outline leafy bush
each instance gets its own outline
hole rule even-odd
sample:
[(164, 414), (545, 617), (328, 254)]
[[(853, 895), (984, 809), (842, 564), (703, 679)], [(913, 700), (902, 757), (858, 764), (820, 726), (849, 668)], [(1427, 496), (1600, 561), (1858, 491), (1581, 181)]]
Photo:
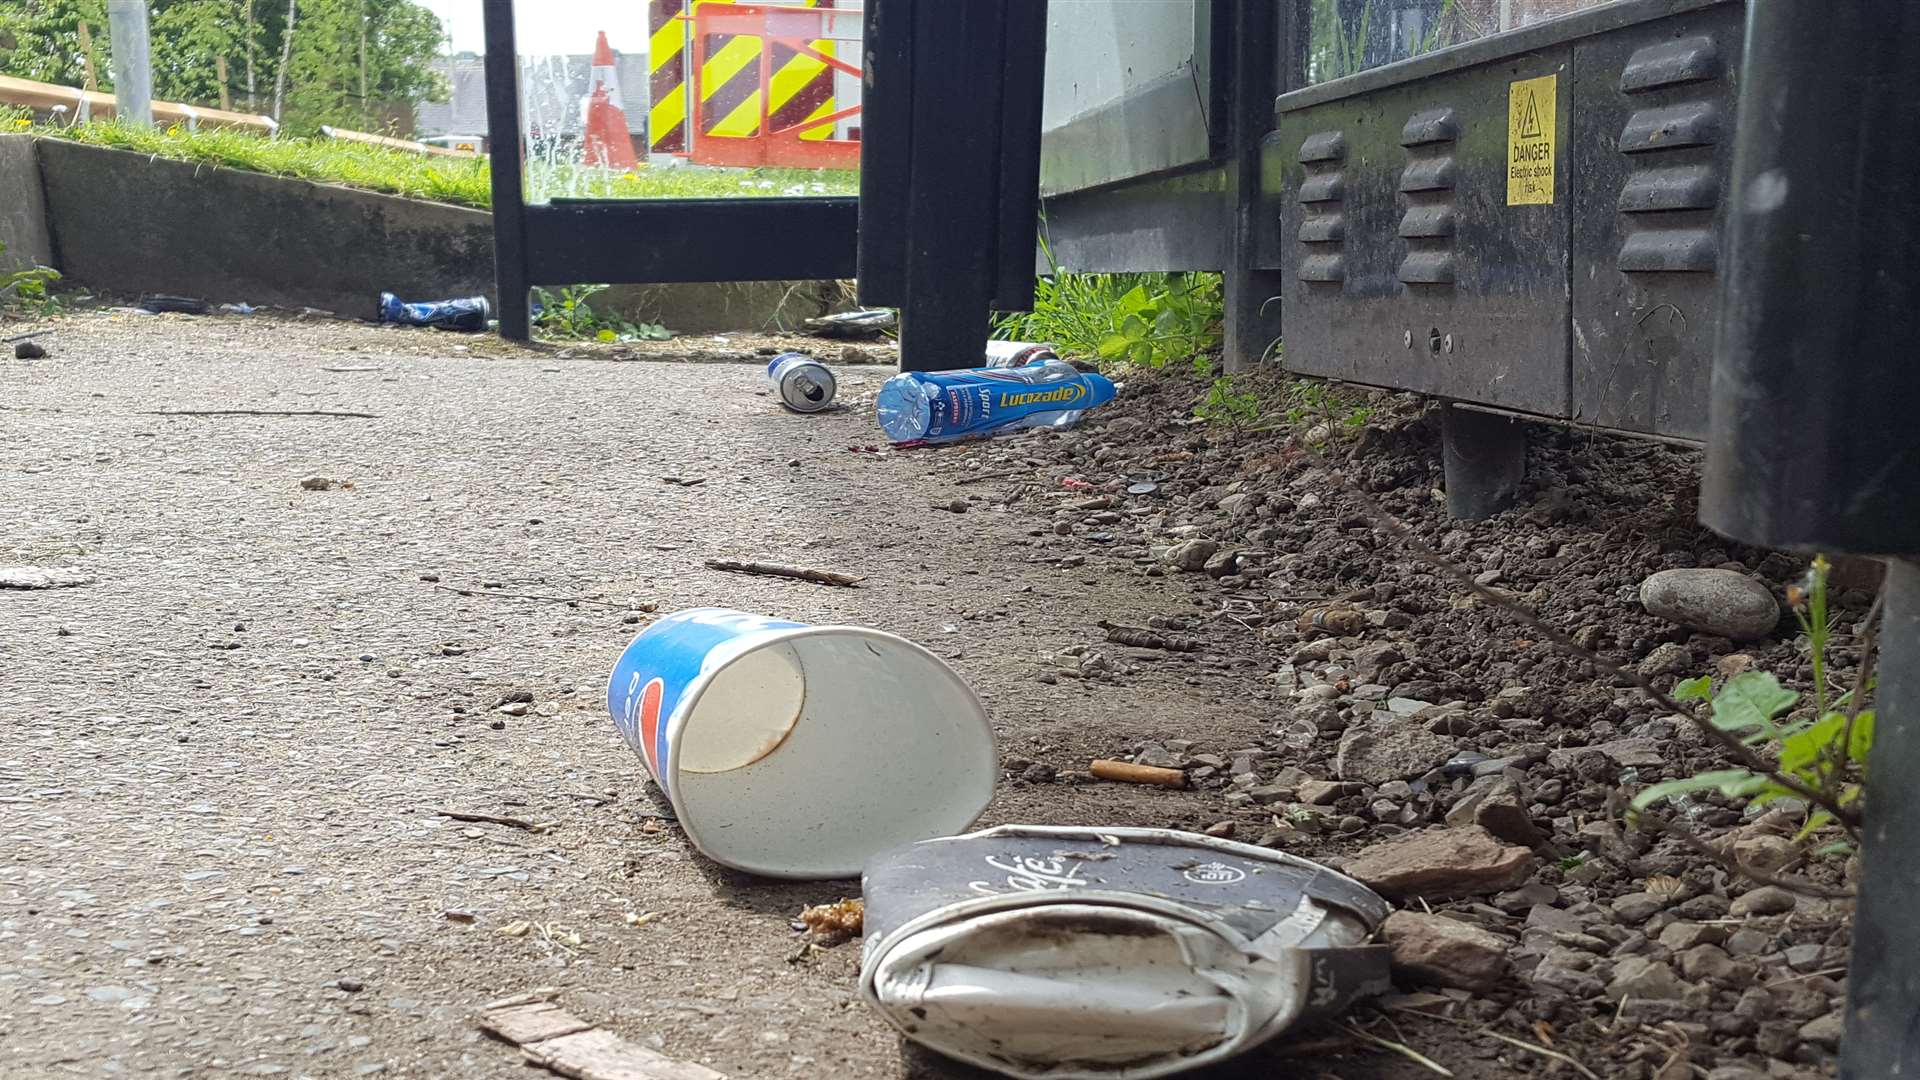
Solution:
[(1196, 359), (1220, 345), (1223, 314), (1222, 281), (1220, 275), (1190, 272), (1147, 275), (1116, 299), (1110, 313), (1114, 327), (1099, 340), (1096, 350), (1098, 357), (1161, 368), (1175, 359)]

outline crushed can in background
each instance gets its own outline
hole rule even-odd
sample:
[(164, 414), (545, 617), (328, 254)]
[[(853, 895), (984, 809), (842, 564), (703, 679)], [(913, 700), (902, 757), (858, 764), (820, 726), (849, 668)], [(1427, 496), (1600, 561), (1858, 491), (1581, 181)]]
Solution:
[(663, 616), (632, 640), (611, 670), (606, 699), (616, 727), (667, 798), (689, 840), (707, 857), (737, 869), (773, 877), (824, 879), (855, 877), (873, 855), (904, 843), (965, 829), (993, 796), (999, 765), (991, 726), (977, 696), (943, 660), (905, 638), (860, 626), (814, 626), (726, 609), (694, 609)]
[(836, 378), (831, 370), (813, 358), (801, 353), (784, 353), (774, 358), (767, 367), (768, 377), (773, 390), (787, 409), (800, 413), (810, 413), (823, 410), (833, 401), (837, 388)]
[(985, 368), (1002, 368), (1019, 367), (1043, 361), (1060, 359), (1056, 349), (1052, 344), (994, 340), (987, 342), (985, 354)]
[(391, 292), (382, 292), (379, 303), (379, 322), (469, 332), (486, 331), (491, 314), (489, 302), (483, 296), (428, 302), (402, 302)]
[(805, 320), (803, 326), (805, 332), (824, 337), (850, 338), (877, 337), (898, 329), (898, 313), (892, 309), (866, 309), (837, 313)]
[(1019, 1078), (1144, 1080), (1207, 1065), (1243, 1052), (1290, 1028), (1338, 1016), (1361, 998), (1390, 989), (1388, 948), (1369, 942), (1390, 910), (1385, 900), (1361, 884), (1325, 867), (1278, 851), (1166, 829), (1011, 826), (925, 841), (875, 857), (864, 873), (865, 933), (861, 986), (864, 998), (908, 1038), (948, 1056)]
[(1115, 385), (1101, 374), (1082, 372), (1066, 361), (1052, 359), (1015, 367), (936, 372), (904, 372), (885, 381), (875, 399), (876, 420), (893, 443), (939, 443), (994, 436), (1035, 427), (1066, 427), (1076, 423), (1087, 410), (1112, 400), (1117, 392)]

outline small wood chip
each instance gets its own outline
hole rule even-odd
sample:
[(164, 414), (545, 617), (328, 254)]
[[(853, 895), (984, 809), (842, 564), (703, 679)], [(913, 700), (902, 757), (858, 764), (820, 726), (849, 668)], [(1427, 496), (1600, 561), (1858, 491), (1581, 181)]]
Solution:
[(593, 1025), (572, 1016), (548, 1000), (486, 1010), (479, 1022), (483, 1030), (515, 1045), (555, 1038), (592, 1029)]
[(1329, 607), (1308, 610), (1300, 615), (1296, 625), (1301, 634), (1310, 638), (1318, 634), (1340, 637), (1356, 635), (1361, 633), (1368, 627), (1364, 613), (1351, 608)]
[(483, 1008), (477, 1023), (488, 1034), (519, 1047), (528, 1061), (575, 1080), (727, 1080), (724, 1074), (694, 1063), (677, 1060), (571, 1015), (552, 1002), (558, 991), (547, 988), (497, 1001)]

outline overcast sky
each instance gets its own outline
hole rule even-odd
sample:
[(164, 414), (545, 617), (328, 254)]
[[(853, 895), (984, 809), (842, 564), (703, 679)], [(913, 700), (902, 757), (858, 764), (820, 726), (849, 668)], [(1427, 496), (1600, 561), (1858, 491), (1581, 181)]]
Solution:
[[(596, 31), (605, 30), (615, 51), (640, 55), (647, 49), (646, 0), (521, 0), (516, 5), (516, 38), (520, 54), (587, 54), (593, 49)], [(422, 0), (425, 6), (436, 13), (452, 38), (452, 51), (484, 52), (484, 37), (480, 0)]]

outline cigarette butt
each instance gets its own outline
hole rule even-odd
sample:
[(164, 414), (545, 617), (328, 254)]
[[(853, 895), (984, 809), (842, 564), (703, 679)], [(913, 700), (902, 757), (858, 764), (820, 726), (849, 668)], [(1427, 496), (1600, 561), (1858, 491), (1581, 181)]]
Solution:
[(1096, 760), (1091, 763), (1089, 771), (1094, 776), (1104, 780), (1171, 787), (1184, 787), (1187, 783), (1183, 770), (1140, 765), (1114, 760)]

